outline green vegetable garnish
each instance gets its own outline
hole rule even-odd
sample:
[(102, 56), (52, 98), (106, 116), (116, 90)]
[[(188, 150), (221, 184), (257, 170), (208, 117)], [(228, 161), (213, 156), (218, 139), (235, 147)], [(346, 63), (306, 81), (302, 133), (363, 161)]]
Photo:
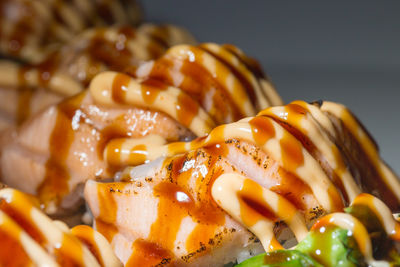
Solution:
[(293, 266), (308, 267), (322, 267), (322, 265), (317, 262), (309, 256), (297, 250), (277, 250), (269, 253), (261, 254), (245, 261), (235, 267), (276, 267), (280, 266), (285, 267)]
[(366, 266), (362, 255), (354, 238), (350, 235), (348, 230), (343, 229), (331, 226), (330, 227), (322, 228), (317, 231), (311, 231), (305, 239), (296, 246), (296, 249), (311, 256), (325, 266)]
[(265, 267), (288, 266), (299, 266), (304, 267), (309, 266), (313, 266), (317, 267), (322, 266), (332, 266), (350, 267), (367, 266), (362, 256), (354, 239), (347, 230), (336, 227), (327, 227), (320, 230), (311, 231), (305, 239), (296, 246), (294, 250), (280, 250), (268, 253), (262, 254), (245, 261), (236, 267)]

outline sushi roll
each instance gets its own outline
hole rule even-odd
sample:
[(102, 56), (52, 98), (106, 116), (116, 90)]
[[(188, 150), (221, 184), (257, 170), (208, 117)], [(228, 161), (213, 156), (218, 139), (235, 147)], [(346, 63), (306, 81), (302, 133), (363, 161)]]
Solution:
[[(161, 145), (177, 141), (188, 141), (208, 133), (217, 125), (247, 116), (255, 115), (259, 107), (276, 103), (269, 101), (269, 95), (265, 93), (262, 84), (268, 84), (268, 92), (276, 94), (272, 85), (250, 64), (246, 63), (249, 59), (237, 48), (220, 46), (220, 51), (209, 53), (200, 47), (185, 45), (179, 45), (168, 49), (160, 61), (145, 63), (138, 68), (130, 68), (124, 73), (108, 71), (95, 75), (87, 89), (46, 108), (14, 129), (3, 132), (0, 143), (2, 153), (0, 157), (1, 181), (10, 186), (39, 197), (47, 213), (55, 215), (69, 215), (77, 211), (83, 205), (82, 192), (85, 181), (89, 179), (97, 180), (110, 179), (117, 172), (126, 167), (122, 164), (113, 164), (105, 159), (105, 149), (112, 140), (121, 140), (139, 148)], [(198, 56), (194, 61), (178, 54), (186, 55), (191, 51), (198, 51)], [(204, 45), (217, 49), (219, 45)], [(201, 72), (187, 72), (189, 70), (201, 70)], [(152, 65), (154, 71), (146, 72)], [(178, 65), (187, 66), (179, 70)], [(253, 97), (260, 93), (258, 100)], [(221, 53), (215, 57), (213, 53)], [(184, 75), (185, 79), (178, 81)], [(168, 62), (173, 65), (165, 66)]]
[[(114, 182), (106, 183), (90, 180), (85, 183), (85, 198), (94, 217), (94, 227), (109, 240), (118, 258), (127, 266), (222, 266), (261, 250), (269, 252), (290, 248), (306, 239), (310, 228), (320, 218), (327, 214), (327, 221), (345, 220), (351, 217), (338, 214), (353, 203), (359, 203), (361, 193), (370, 193), (381, 199), (375, 210), (385, 213), (384, 218), (400, 209), (400, 183), (398, 178), (380, 158), (376, 144), (354, 115), (345, 106), (331, 102), (318, 102), (310, 104), (302, 101), (296, 101), (285, 106), (271, 107), (260, 112), (257, 116), (246, 118), (234, 123), (218, 126), (207, 135), (189, 142), (172, 143), (163, 146), (131, 147), (122, 140), (111, 141), (105, 151), (105, 158), (114, 164), (140, 166), (127, 168), (116, 176)], [(394, 230), (386, 231), (397, 238), (399, 230), (393, 220), (389, 224)], [(367, 262), (372, 260), (371, 251), (361, 250)]]

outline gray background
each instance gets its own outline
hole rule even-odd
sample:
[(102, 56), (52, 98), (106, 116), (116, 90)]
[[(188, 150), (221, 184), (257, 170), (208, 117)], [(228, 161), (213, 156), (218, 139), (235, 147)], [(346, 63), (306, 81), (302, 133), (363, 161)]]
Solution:
[(145, 10), (147, 20), (157, 22), (168, 22), (178, 24), (187, 28), (202, 42), (231, 43), (241, 48), (248, 54), (258, 59), (275, 84), (286, 103), (296, 99), (312, 100), (323, 99), (341, 102), (348, 106), (359, 117), (375, 138), (380, 146), (383, 157), (397, 173), (400, 173), (400, 107), (399, 103), (400, 87), (400, 1), (278, 1), (233, 1), (180, 1), (144, 0), (142, 4)]

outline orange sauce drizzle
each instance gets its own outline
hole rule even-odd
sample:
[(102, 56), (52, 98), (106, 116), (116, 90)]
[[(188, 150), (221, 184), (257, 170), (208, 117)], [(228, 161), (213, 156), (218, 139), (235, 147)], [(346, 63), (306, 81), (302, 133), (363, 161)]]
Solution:
[(12, 237), (8, 233), (4, 231), (0, 228), (0, 265), (3, 266), (17, 267), (18, 266), (28, 266), (32, 263), (29, 257), (22, 246), (21, 247), (20, 241)]

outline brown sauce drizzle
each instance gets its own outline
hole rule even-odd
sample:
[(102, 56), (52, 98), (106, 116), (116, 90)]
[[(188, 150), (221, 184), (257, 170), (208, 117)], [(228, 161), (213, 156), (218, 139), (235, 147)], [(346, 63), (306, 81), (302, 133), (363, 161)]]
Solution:
[(112, 242), (113, 238), (118, 232), (118, 230), (114, 223), (107, 223), (99, 219), (96, 219), (95, 222), (96, 230), (102, 234), (110, 243)]
[(71, 120), (75, 113), (79, 108), (84, 94), (80, 94), (75, 97), (62, 102), (57, 106), (58, 110), (55, 124), (49, 140), (49, 146), (50, 154), (45, 166), (46, 170), (45, 176), (42, 182), (37, 189), (38, 195), (41, 201), (45, 205), (54, 200), (58, 205), (61, 201), (62, 197), (69, 193), (69, 188), (68, 181), (70, 176), (66, 162), (69, 154), (70, 148), (74, 140), (74, 130), (72, 129)]
[[(99, 28), (95, 29), (95, 34), (91, 36), (86, 47), (79, 51), (78, 55), (88, 55), (88, 60), (89, 62), (88, 67), (85, 72), (86, 76), (83, 80), (84, 85), (88, 85), (94, 76), (102, 70), (102, 65), (104, 65), (109, 69), (119, 71), (123, 71), (125, 67), (133, 64), (135, 57), (132, 52), (128, 47), (128, 42), (135, 38), (136, 34), (136, 30), (128, 26), (122, 26), (117, 28), (117, 33), (125, 38), (119, 38), (115, 41), (111, 41), (106, 38), (107, 28)], [(111, 31), (115, 30), (113, 27)]]
[(338, 163), (338, 172), (340, 173), (335, 173), (331, 166), (329, 164), (324, 158), (323, 154), (318, 150), (318, 148), (310, 138), (297, 129), (297, 125), (301, 125), (301, 121), (305, 115), (309, 113), (306, 109), (296, 104), (289, 104), (285, 106), (287, 112), (287, 116), (294, 120), (294, 123), (289, 124), (286, 120), (272, 116), (264, 115), (272, 119), (279, 124), (299, 141), (304, 147), (313, 157), (320, 165), (324, 171), (331, 180), (339, 189), (344, 199), (345, 203), (349, 204), (349, 199), (342, 181), (339, 177), (341, 171), (343, 171), (346, 167), (344, 166), (340, 152), (336, 147), (332, 147), (332, 151), (337, 154), (334, 155), (337, 163)]
[[(108, 143), (107, 156), (108, 164), (112, 166), (121, 166), (120, 161), (121, 163), (121, 153), (120, 149), (125, 141), (124, 139), (117, 139), (112, 141), (114, 142)], [(97, 149), (99, 158), (103, 158), (104, 156), (103, 152), (107, 142), (105, 142)], [(135, 154), (133, 153), (130, 151), (131, 154)]]
[(350, 168), (352, 174), (355, 178), (356, 182), (363, 192), (370, 192), (374, 195), (383, 200), (386, 205), (394, 212), (400, 212), (400, 204), (393, 192), (382, 180), (379, 171), (373, 166), (373, 160), (365, 152), (363, 147), (350, 131), (345, 127), (343, 121), (338, 118), (328, 113), (329, 118), (335, 126), (335, 130), (342, 129), (338, 134), (339, 138), (338, 142), (341, 146), (341, 151), (344, 155), (344, 159)]
[[(109, 145), (108, 143), (107, 156), (108, 164), (112, 166), (108, 167), (110, 168), (111, 173), (115, 173), (113, 169), (114, 167), (116, 170), (126, 166), (121, 164), (121, 153), (120, 148), (121, 150), (122, 145), (125, 141), (125, 139), (114, 139)], [(129, 150), (129, 153), (128, 158), (129, 156), (128, 162), (145, 162), (147, 158), (145, 153), (146, 149), (146, 145), (141, 144), (133, 147)]]
[(176, 155), (178, 154), (185, 153), (185, 142), (174, 142), (170, 144), (168, 144), (168, 153), (172, 155)]
[(245, 65), (246, 65), (249, 70), (254, 73), (256, 77), (266, 79), (265, 75), (259, 62), (256, 60), (252, 58), (246, 56), (242, 53), (239, 53), (238, 49), (236, 46), (229, 44), (225, 44), (221, 46), (225, 49), (226, 49), (234, 55)]
[(44, 61), (38, 65), (37, 66), (38, 76), (38, 80), (39, 86), (43, 87), (44, 88), (48, 87), (50, 81), (54, 74), (56, 70), (58, 61), (60, 59), (55, 56), (55, 59), (54, 57), (50, 57), (49, 59)]
[(18, 101), (17, 106), (16, 123), (17, 125), (21, 125), (30, 115), (30, 108), (31, 100), (33, 96), (34, 92), (31, 88), (27, 87), (19, 87), (18, 90)]
[(103, 262), (99, 248), (95, 242), (96, 242), (94, 238), (95, 231), (90, 226), (84, 225), (79, 225), (71, 230), (73, 235), (77, 237), (90, 251), (95, 257), (102, 267), (103, 265), (104, 267), (104, 262)]
[(32, 263), (28, 255), (20, 244), (20, 241), (13, 238), (8, 233), (4, 231), (0, 227), (0, 265), (3, 266), (17, 267), (18, 266), (28, 266)]
[[(210, 50), (203, 46), (200, 46), (201, 49), (210, 54), (227, 67), (230, 71), (240, 82), (245, 89), (250, 100), (253, 105), (256, 105), (256, 95), (255, 91), (253, 87), (243, 74), (227, 61)], [(238, 58), (236, 54), (230, 53), (233, 55), (241, 62), (240, 58)], [(245, 65), (246, 67), (247, 69), (247, 65)]]
[[(118, 138), (123, 138), (128, 137), (130, 136), (130, 132), (128, 131), (124, 116), (123, 115), (114, 119), (112, 123), (105, 127), (100, 131), (100, 138), (97, 144), (97, 150), (99, 159), (103, 159), (104, 155), (103, 154), (106, 146), (110, 140)], [(113, 157), (115, 153), (113, 153)]]
[(200, 179), (196, 179), (196, 192), (202, 196), (198, 205), (195, 209), (191, 211), (193, 217), (199, 221), (196, 227), (187, 238), (186, 243), (186, 251), (191, 252), (201, 250), (200, 253), (204, 253), (206, 250), (205, 245), (210, 242), (214, 236), (218, 227), (224, 225), (225, 221), (224, 214), (213, 200), (210, 189), (215, 180), (222, 174), (222, 170), (214, 167), (220, 157), (215, 155), (209, 160), (208, 164), (212, 167), (212, 170), (208, 172), (204, 180)]
[(142, 96), (146, 104), (153, 104), (155, 100), (159, 94), (161, 90), (165, 90), (167, 89), (167, 85), (162, 82), (158, 80), (152, 79), (151, 78), (145, 80), (140, 83), (141, 86)]
[[(303, 146), (300, 141), (291, 135), (284, 131), (284, 137), (280, 140), (282, 159), (284, 168), (290, 172), (294, 172), (299, 167), (303, 165), (304, 161), (302, 150)], [(332, 211), (341, 211), (344, 206), (341, 196), (335, 186), (331, 185), (328, 189), (327, 193), (330, 197), (330, 201), (332, 205)]]
[(261, 116), (257, 116), (250, 120), (249, 123), (251, 127), (254, 140), (255, 140), (257, 145), (259, 146), (263, 146), (267, 141), (275, 136), (275, 130), (273, 125), (270, 119)]
[(7, 12), (7, 5), (15, 6), (13, 7), (18, 10), (17, 21), (13, 21), (13, 30), (10, 35), (7, 41), (8, 45), (7, 44), (8, 53), (14, 56), (18, 56), (18, 55), (24, 47), (26, 45), (26, 41), (27, 33), (32, 33), (36, 31), (34, 27), (35, 23), (33, 20), (36, 12), (34, 7), (31, 2), (27, 1), (23, 3), (23, 8), (20, 4), (10, 1), (5, 2), (0, 4), (0, 9), (2, 16), (5, 16), (8, 20), (7, 16), (9, 12)]
[[(185, 60), (182, 63), (180, 70), (175, 70), (173, 67), (175, 63), (170, 60), (165, 58), (161, 58), (154, 62), (154, 67), (149, 75), (151, 78), (158, 79), (170, 85), (177, 86), (199, 102), (202, 107), (206, 106), (205, 97), (213, 87), (215, 91), (213, 95), (213, 107), (211, 110), (207, 110), (214, 119), (219, 123), (227, 122), (226, 118), (230, 112), (232, 115), (232, 120), (236, 120), (243, 117), (239, 109), (234, 103), (226, 88), (225, 88), (215, 80), (207, 70), (197, 62), (192, 62)], [(184, 76), (183, 81), (179, 84), (175, 84), (171, 76), (170, 72), (179, 72)], [(195, 60), (199, 60), (198, 55)]]
[(89, 54), (92, 59), (98, 62), (102, 62), (112, 69), (118, 70), (122, 70), (126, 66), (130, 65), (132, 57), (132, 53), (127, 47), (127, 42), (131, 35), (126, 29), (122, 29), (119, 33), (125, 35), (125, 40), (123, 43), (119, 42), (118, 44), (113, 42), (106, 39), (105, 36), (106, 28), (98, 31), (95, 36), (91, 39), (90, 43), (86, 50)]
[[(129, 264), (134, 263), (144, 266), (148, 260), (159, 263), (165, 262), (168, 263), (173, 259), (172, 252), (175, 248), (175, 240), (183, 218), (190, 216), (197, 224), (195, 228), (188, 237), (186, 241), (186, 250), (190, 253), (197, 252), (201, 247), (204, 252), (205, 246), (210, 239), (214, 237), (217, 227), (223, 225), (225, 221), (224, 213), (211, 199), (208, 185), (201, 183), (196, 183), (196, 198), (190, 193), (193, 189), (186, 189), (193, 174), (193, 168), (185, 169), (184, 167), (189, 158), (185, 156), (179, 156), (163, 163), (168, 171), (168, 180), (161, 182), (154, 187), (154, 195), (159, 199), (157, 220), (151, 225), (151, 230), (148, 238), (144, 241), (139, 239), (133, 244), (134, 250), (133, 254), (128, 262)], [(215, 172), (209, 172), (203, 180), (211, 183), (219, 173)], [(213, 162), (210, 167), (212, 168), (218, 157), (213, 156)], [(149, 260), (147, 255), (151, 255)]]
[(36, 88), (31, 85), (28, 85), (27, 76), (28, 72), (36, 69), (38, 77), (38, 86), (44, 89), (48, 89), (48, 85), (55, 71), (55, 61), (51, 58), (36, 66), (26, 65), (20, 67), (18, 71), (18, 92), (19, 96), (18, 100), (16, 118), (17, 125), (19, 125), (29, 117), (30, 113), (30, 106), (32, 98), (36, 90)]
[(281, 151), (283, 164), (284, 168), (292, 172), (293, 172), (299, 167), (303, 164), (304, 160), (302, 150), (302, 145), (296, 138), (289, 134), (285, 132), (283, 137), (280, 141)]
[(125, 103), (127, 87), (130, 83), (131, 77), (127, 75), (122, 73), (118, 73), (115, 77), (112, 86), (112, 99), (117, 103), (121, 103), (119, 104)]
[(169, 47), (170, 45), (168, 44), (169, 34), (167, 26), (163, 25), (161, 25), (156, 27), (155, 27), (150, 31), (148, 33), (149, 36), (154, 39), (165, 47)]
[(183, 125), (187, 127), (190, 126), (191, 123), (193, 119), (198, 113), (199, 108), (199, 104), (189, 96), (190, 95), (179, 93), (178, 98), (176, 106), (177, 118), (179, 122)]
[(146, 151), (146, 146), (142, 144), (140, 144), (135, 146), (132, 149), (133, 154), (132, 152), (129, 156), (130, 160), (130, 161), (139, 160), (142, 162), (145, 162), (146, 160), (146, 155), (142, 153), (142, 151)]
[(307, 210), (307, 205), (304, 196), (313, 194), (309, 186), (303, 182), (303, 181), (293, 174), (286, 171), (282, 168), (278, 168), (278, 180), (275, 185), (268, 189), (283, 196), (288, 200), (298, 209), (305, 211)]
[(0, 199), (0, 210), (7, 214), (13, 221), (17, 224), (33, 239), (38, 243), (42, 245), (47, 241), (41, 232), (37, 227), (31, 220), (29, 217), (28, 217), (31, 211), (31, 206), (26, 205), (26, 206), (23, 211), (21, 211), (13, 207), (9, 204), (4, 199)]
[[(65, 235), (64, 236), (60, 248), (55, 248), (54, 253), (56, 260), (60, 265), (61, 266), (71, 267), (78, 266), (86, 266), (84, 265), (83, 256), (83, 251), (81, 247), (79, 242), (75, 242), (76, 240)], [(73, 254), (70, 252), (73, 251)]]
[[(123, 191), (119, 183), (113, 183), (111, 184), (98, 184), (97, 199), (98, 197), (100, 212), (95, 222), (96, 228), (110, 243), (117, 232), (118, 234), (118, 230), (114, 223), (115, 223), (117, 217), (117, 213), (118, 207), (114, 198), (115, 194), (119, 194)], [(105, 190), (104, 187), (108, 187)]]
[(165, 46), (161, 40), (160, 42), (160, 39), (151, 38), (151, 36), (150, 35), (150, 39), (147, 44), (146, 49), (148, 53), (149, 53), (151, 58), (155, 59), (161, 57), (164, 53), (168, 46)]
[(18, 75), (18, 82), (20, 86), (18, 86), (18, 100), (16, 116), (16, 121), (17, 125), (19, 125), (29, 116), (30, 112), (30, 105), (31, 99), (33, 95), (33, 90), (28, 85), (27, 87), (27, 82), (26, 78), (27, 72), (31, 70), (31, 67), (27, 66), (24, 66), (19, 68)]
[(108, 25), (115, 23), (114, 18), (112, 13), (112, 9), (108, 1), (99, 1), (96, 5), (97, 8), (96, 13), (98, 13), (100, 18), (106, 22), (106, 24), (110, 24)]
[[(228, 145), (223, 143), (220, 143), (216, 144), (204, 147), (203, 149), (207, 152), (214, 156), (215, 157), (225, 157), (228, 155), (229, 151)], [(212, 165), (211, 163), (210, 165)]]
[[(240, 205), (240, 209), (241, 217), (246, 226), (252, 226), (263, 218), (265, 218), (271, 221), (277, 221), (278, 219), (269, 207), (269, 204), (263, 200), (262, 188), (255, 182), (247, 178), (244, 183), (243, 187), (237, 194)], [(258, 202), (261, 201), (261, 203)]]
[[(188, 207), (193, 207), (193, 201), (189, 193), (184, 191), (185, 190), (175, 184), (167, 182), (160, 182), (154, 189), (154, 195), (159, 199), (157, 220), (151, 225), (150, 233), (147, 240), (169, 251), (174, 251), (174, 243), (181, 224), (182, 219), (188, 215)], [(179, 201), (178, 194), (182, 194), (187, 197), (187, 201)]]
[(137, 239), (132, 245), (133, 252), (125, 265), (127, 267), (134, 267), (138, 266), (147, 267), (154, 266), (165, 265), (171, 262), (174, 256), (172, 252), (161, 247), (155, 243), (149, 242), (145, 240), (141, 239)]
[[(197, 83), (201, 93), (202, 98), (199, 100), (203, 107), (206, 106), (206, 101), (205, 97), (207, 93), (214, 88), (215, 91), (213, 95), (213, 105), (215, 109), (209, 111), (215, 120), (217, 120), (219, 124), (228, 122), (225, 118), (230, 112), (232, 115), (232, 120), (234, 121), (238, 120), (244, 116), (238, 107), (233, 100), (227, 88), (220, 83), (211, 75), (207, 69), (195, 61), (196, 62), (192, 62), (185, 60), (182, 65), (180, 70), (183, 75), (190, 78), (185, 78), (180, 86), (184, 91), (189, 91), (193, 83)], [(197, 61), (200, 60), (201, 56), (195, 53), (195, 57)], [(222, 72), (216, 68), (217, 74)]]

